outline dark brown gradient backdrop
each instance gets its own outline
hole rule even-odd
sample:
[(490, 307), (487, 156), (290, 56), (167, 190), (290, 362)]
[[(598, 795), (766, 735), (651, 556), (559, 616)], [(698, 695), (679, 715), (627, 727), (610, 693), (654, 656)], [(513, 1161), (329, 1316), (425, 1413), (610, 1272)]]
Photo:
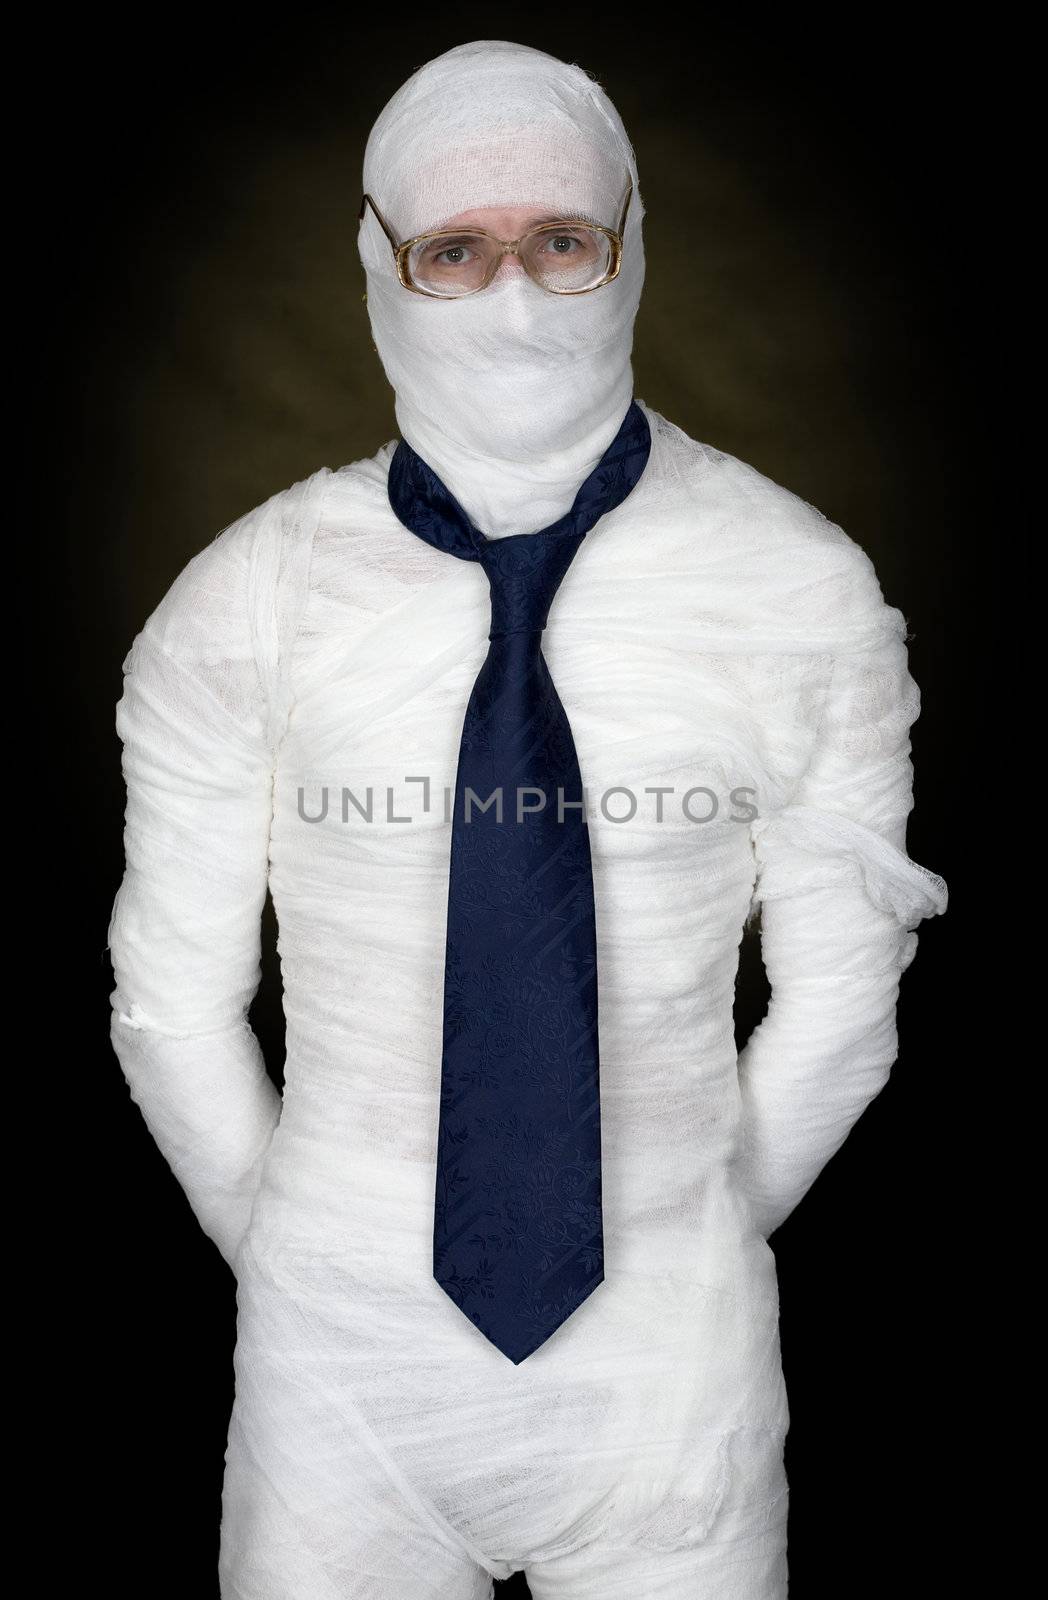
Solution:
[[(919, 49), (902, 29), (843, 39), (821, 22), (704, 21), (691, 40), (588, 7), (568, 24), (541, 7), (503, 12), (466, 5), (450, 27), (373, 26), (292, 10), (280, 25), (170, 12), (150, 39), (107, 30), (88, 12), (50, 46), (33, 208), (40, 211), (32, 282), (42, 301), (30, 374), (46, 617), (61, 646), (40, 714), (80, 781), (43, 906), (46, 938), (75, 1001), (44, 1000), (49, 1029), (68, 1023), (68, 1041), (54, 1046), (69, 1129), (66, 1272), (76, 1287), (74, 1392), (73, 1498), (85, 1517), (75, 1548), (107, 1596), (214, 1600), (222, 1455), (232, 1391), (233, 1281), (153, 1147), (109, 1047), (108, 915), (122, 872), (123, 791), (114, 713), (129, 642), (184, 564), (232, 519), (316, 469), (371, 455), (396, 433), (391, 396), (369, 337), (355, 237), (365, 135), (385, 100), (414, 68), (455, 43), (496, 35), (539, 46), (592, 70), (620, 109), (636, 149), (646, 211), (647, 284), (635, 334), (636, 393), (693, 435), (750, 462), (837, 520), (874, 558), (887, 599), (906, 614), (923, 709), (912, 738), (917, 781), (909, 853), (947, 877), (954, 899), (946, 916), (924, 924), (900, 1002), (901, 1052), (890, 1083), (777, 1239), (785, 1362), (791, 1402), (791, 1600), (893, 1593), (903, 1572), (915, 1588), (948, 1594), (967, 1533), (956, 1518), (973, 1465), (968, 1426), (979, 1362), (957, 1346), (967, 1224), (984, 1201), (967, 1186), (966, 1076), (983, 1045), (969, 964), (981, 932), (968, 905), (979, 853), (956, 797), (988, 708), (977, 687), (1000, 615), (994, 592), (1000, 538), (986, 539), (982, 444), (990, 402), (983, 379), (969, 197), (986, 193), (990, 155), (954, 84), (972, 67), (942, 45)], [(252, 1013), (278, 1083), (284, 1045), (271, 913), (263, 987)], [(738, 1015), (740, 1037), (758, 1020), (766, 994), (758, 950), (746, 940)], [(961, 1391), (947, 1378), (943, 1350), (972, 1372)]]

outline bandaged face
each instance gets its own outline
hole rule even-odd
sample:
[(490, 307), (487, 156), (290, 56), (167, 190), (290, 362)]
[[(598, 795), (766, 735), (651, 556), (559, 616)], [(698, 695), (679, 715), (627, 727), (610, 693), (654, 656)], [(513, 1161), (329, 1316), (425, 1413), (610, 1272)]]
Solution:
[[(400, 433), (434, 469), (488, 536), (531, 531), (561, 515), (616, 433), (633, 396), (632, 333), (644, 278), (641, 202), (632, 150), (612, 103), (583, 71), (531, 48), (499, 41), (485, 41), (451, 50), (415, 73), (380, 114), (369, 138), (364, 160), (364, 190), (374, 197), (398, 243), (432, 230), (473, 224), (505, 240), (516, 240), (538, 222), (585, 217), (614, 230), (632, 181), (619, 273), (613, 280), (584, 293), (551, 293), (532, 278), (517, 258), (505, 256), (488, 287), (448, 299), (415, 293), (400, 283), (390, 242), (370, 207), (361, 222), (358, 246), (367, 277), (367, 304), (374, 342), (391, 386)], [(542, 261), (577, 256), (578, 243), (568, 238), (552, 243)], [(468, 258), (454, 251), (429, 270), (455, 274)]]

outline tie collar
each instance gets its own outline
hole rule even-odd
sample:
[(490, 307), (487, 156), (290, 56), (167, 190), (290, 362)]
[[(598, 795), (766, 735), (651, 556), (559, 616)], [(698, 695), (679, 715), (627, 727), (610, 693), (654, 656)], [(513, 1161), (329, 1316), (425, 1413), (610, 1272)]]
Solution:
[(486, 554), (517, 540), (585, 535), (603, 515), (623, 502), (640, 479), (650, 455), (651, 437), (648, 419), (633, 399), (615, 436), (595, 467), (582, 483), (568, 512), (547, 528), (491, 541), (474, 525), (464, 509), (432, 469), (404, 439), (399, 442), (390, 464), (387, 487), (390, 504), (400, 523), (428, 543), (458, 558), (486, 562)]

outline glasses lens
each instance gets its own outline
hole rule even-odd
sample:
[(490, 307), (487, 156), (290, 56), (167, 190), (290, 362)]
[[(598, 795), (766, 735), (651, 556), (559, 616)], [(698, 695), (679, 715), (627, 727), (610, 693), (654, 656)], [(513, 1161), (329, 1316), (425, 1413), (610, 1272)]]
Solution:
[[(527, 236), (520, 248), (523, 259), (535, 280), (552, 293), (576, 293), (597, 286), (611, 269), (612, 242), (605, 234), (581, 222), (549, 225)], [(407, 253), (407, 271), (410, 281), (425, 292), (445, 297), (453, 297), (474, 292), (483, 286), (499, 246), (484, 234), (448, 231), (420, 241)]]
[(546, 227), (529, 236), (521, 246), (522, 255), (535, 278), (549, 291), (561, 293), (581, 292), (600, 283), (610, 269), (613, 245), (607, 235), (581, 222)]
[(466, 232), (447, 232), (419, 241), (407, 255), (407, 268), (411, 283), (428, 293), (451, 297), (473, 292), (482, 286), (498, 246), (485, 236)]

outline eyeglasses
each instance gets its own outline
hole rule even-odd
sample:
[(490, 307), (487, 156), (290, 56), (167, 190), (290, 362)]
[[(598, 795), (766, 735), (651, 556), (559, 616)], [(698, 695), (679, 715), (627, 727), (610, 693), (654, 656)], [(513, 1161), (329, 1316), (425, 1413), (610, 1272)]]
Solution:
[(391, 244), (400, 283), (410, 291), (436, 298), (457, 298), (485, 289), (494, 277), (505, 254), (516, 255), (531, 279), (548, 292), (559, 294), (586, 294), (615, 279), (620, 269), (625, 223), (633, 191), (630, 177), (618, 228), (614, 230), (581, 219), (566, 219), (539, 224), (514, 241), (505, 241), (482, 229), (471, 227), (430, 231), (399, 244), (370, 194), (364, 193), (357, 220), (361, 224), (370, 205)]

